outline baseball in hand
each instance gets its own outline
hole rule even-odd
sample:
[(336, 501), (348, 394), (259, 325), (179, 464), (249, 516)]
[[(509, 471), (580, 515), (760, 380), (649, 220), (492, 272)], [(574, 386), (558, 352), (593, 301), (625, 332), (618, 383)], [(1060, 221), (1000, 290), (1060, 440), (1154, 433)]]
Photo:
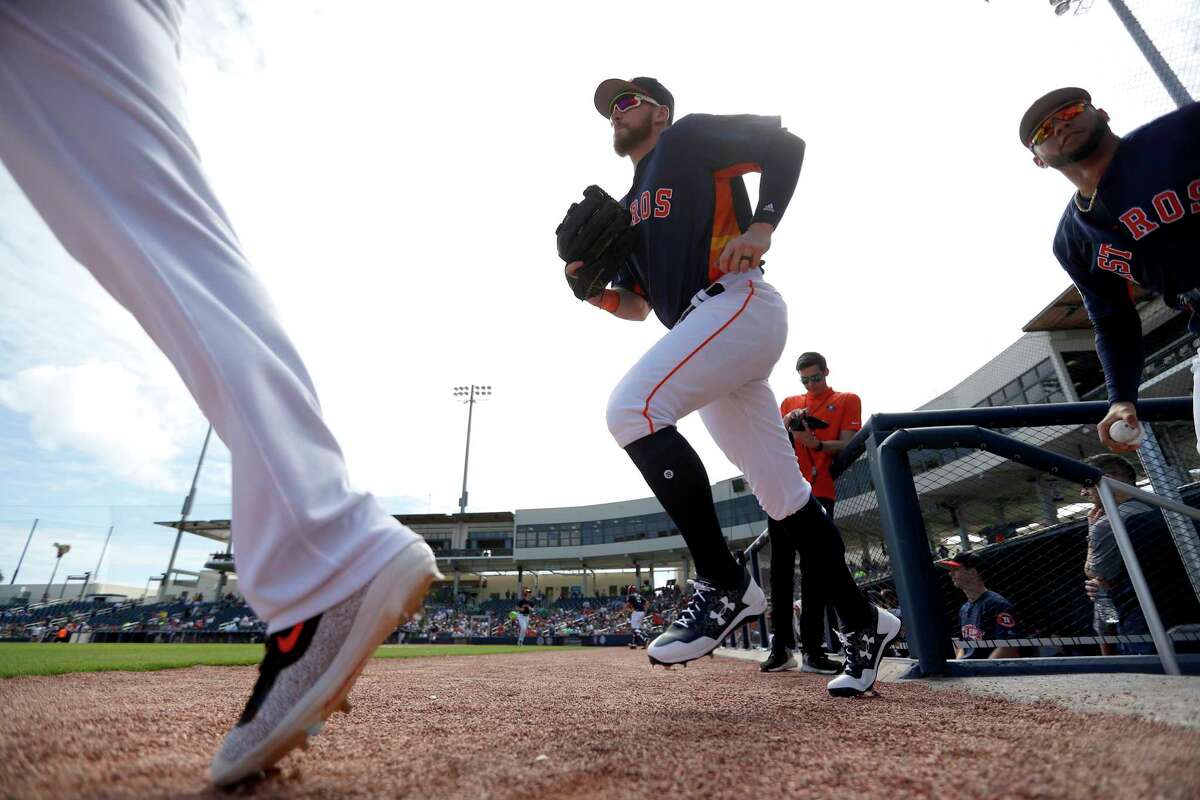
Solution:
[(1122, 444), (1139, 445), (1145, 437), (1140, 425), (1136, 427), (1130, 426), (1124, 419), (1119, 419), (1110, 426), (1109, 435), (1114, 441)]

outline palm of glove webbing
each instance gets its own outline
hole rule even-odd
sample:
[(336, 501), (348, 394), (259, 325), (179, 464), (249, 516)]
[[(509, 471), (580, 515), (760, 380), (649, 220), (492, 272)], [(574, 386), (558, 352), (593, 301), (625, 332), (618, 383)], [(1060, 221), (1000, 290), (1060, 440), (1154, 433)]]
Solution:
[(636, 237), (630, 213), (599, 187), (593, 185), (584, 190), (582, 202), (572, 204), (556, 231), (558, 255), (567, 263), (582, 261), (582, 266), (566, 279), (577, 299), (584, 300), (599, 295), (627, 261), (635, 245)]

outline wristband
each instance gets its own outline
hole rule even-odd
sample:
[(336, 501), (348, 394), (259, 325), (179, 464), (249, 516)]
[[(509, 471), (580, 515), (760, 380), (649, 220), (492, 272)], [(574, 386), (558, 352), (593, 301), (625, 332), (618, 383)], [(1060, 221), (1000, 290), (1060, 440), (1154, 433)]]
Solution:
[(606, 289), (602, 291), (599, 307), (610, 313), (615, 313), (620, 305), (620, 296), (618, 292), (610, 289)]

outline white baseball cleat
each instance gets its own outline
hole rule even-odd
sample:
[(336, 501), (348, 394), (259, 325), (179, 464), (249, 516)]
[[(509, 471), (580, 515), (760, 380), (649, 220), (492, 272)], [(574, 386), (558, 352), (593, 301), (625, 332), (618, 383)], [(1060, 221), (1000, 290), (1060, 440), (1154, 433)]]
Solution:
[(671, 625), (648, 646), (647, 654), (651, 664), (666, 665), (683, 664), (710, 654), (728, 634), (746, 619), (765, 613), (767, 602), (764, 593), (747, 571), (743, 569), (743, 578), (740, 587), (723, 588), (703, 579), (689, 580), (695, 591), (687, 607)]
[(886, 610), (872, 606), (872, 623), (863, 629), (837, 633), (843, 644), (845, 661), (842, 673), (829, 682), (827, 689), (831, 695), (843, 697), (858, 696), (872, 689), (877, 678), (879, 665), (887, 646), (898, 636), (901, 626), (901, 620)]

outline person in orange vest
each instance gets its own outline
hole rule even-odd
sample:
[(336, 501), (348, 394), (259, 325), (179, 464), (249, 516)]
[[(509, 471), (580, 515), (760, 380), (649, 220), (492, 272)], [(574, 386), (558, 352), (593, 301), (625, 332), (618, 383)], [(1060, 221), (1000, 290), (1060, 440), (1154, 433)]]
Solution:
[[(825, 358), (818, 352), (805, 352), (798, 357), (796, 368), (806, 393), (785, 398), (781, 404), (781, 414), (792, 437), (800, 469), (811, 485), (814, 496), (832, 520), (836, 493), (831, 467), (834, 458), (861, 427), (861, 399), (854, 393), (833, 391), (828, 382), (829, 371)], [(772, 541), (771, 574), (772, 617), (774, 630), (772, 652), (760, 667), (763, 672), (783, 671), (797, 666), (790, 652), (796, 644), (792, 623), (795, 547), (784, 541)], [(804, 654), (801, 671), (835, 675), (841, 667), (827, 656), (824, 647), (823, 622), (829, 593), (819, 569), (806, 569), (804, 552), (801, 551), (800, 645)], [(839, 535), (837, 545), (844, 558), (844, 546)]]

